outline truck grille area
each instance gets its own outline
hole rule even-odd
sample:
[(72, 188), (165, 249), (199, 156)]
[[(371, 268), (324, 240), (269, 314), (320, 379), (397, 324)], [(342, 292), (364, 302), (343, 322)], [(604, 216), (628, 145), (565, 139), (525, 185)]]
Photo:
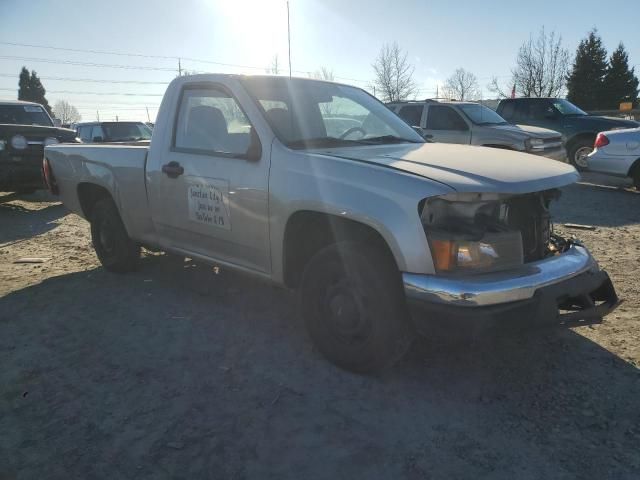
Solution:
[(523, 255), (525, 263), (536, 261), (542, 259), (547, 255), (549, 243), (551, 235), (551, 216), (549, 212), (549, 205), (550, 199), (546, 196), (542, 194), (532, 194), (512, 198), (506, 202), (508, 210), (507, 213), (506, 224), (511, 228), (520, 231), (522, 236)]

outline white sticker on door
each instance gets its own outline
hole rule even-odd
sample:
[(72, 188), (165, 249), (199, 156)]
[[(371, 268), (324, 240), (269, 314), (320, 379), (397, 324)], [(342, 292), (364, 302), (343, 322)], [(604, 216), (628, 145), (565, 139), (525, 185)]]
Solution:
[(231, 226), (228, 203), (228, 184), (223, 181), (208, 181), (205, 183), (194, 183), (189, 185), (187, 190), (188, 200), (189, 219), (196, 222), (230, 230)]

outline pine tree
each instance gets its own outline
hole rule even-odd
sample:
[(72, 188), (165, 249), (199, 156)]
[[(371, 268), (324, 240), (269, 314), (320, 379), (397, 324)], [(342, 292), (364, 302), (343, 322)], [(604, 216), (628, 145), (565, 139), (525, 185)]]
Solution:
[(32, 70), (30, 74), (26, 67), (23, 67), (20, 73), (19, 80), (19, 86), (18, 99), (20, 100), (29, 101), (41, 104), (51, 116), (52, 110), (45, 96), (46, 91), (35, 71)]
[(47, 111), (52, 116), (52, 110), (45, 96), (46, 91), (39, 78), (34, 70), (32, 70), (29, 82), (31, 94), (33, 95), (34, 99), (33, 101), (42, 105)]
[(629, 68), (628, 54), (621, 42), (618, 47), (611, 55), (608, 68), (604, 79), (606, 99), (607, 103), (606, 108), (611, 109), (618, 109), (621, 102), (632, 102), (635, 104), (638, 98), (638, 89), (639, 83), (638, 79), (635, 75), (634, 68)]
[(607, 52), (595, 28), (589, 34), (587, 38), (582, 40), (577, 48), (576, 55), (571, 71), (567, 78), (568, 99), (583, 109), (588, 110), (596, 110), (606, 107), (604, 80), (607, 69)]
[(29, 72), (26, 67), (23, 66), (19, 76), (19, 83), (18, 100), (26, 100), (30, 98), (30, 87), (29, 82), (30, 76)]

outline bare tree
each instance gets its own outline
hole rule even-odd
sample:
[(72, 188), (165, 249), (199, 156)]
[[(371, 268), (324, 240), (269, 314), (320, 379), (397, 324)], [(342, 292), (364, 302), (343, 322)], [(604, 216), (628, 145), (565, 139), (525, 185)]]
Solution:
[(407, 60), (407, 53), (402, 51), (396, 42), (392, 44), (384, 44), (381, 49), (375, 61), (372, 65), (375, 73), (375, 78), (373, 82), (374, 87), (382, 97), (383, 101), (401, 101), (415, 95), (417, 91), (416, 85), (413, 79), (414, 68)]
[[(516, 66), (512, 71), (512, 83), (515, 87), (515, 91), (519, 94), (526, 97), (555, 97), (560, 96), (564, 93), (570, 60), (569, 51), (562, 46), (562, 38), (553, 31), (548, 34), (543, 26), (535, 40), (532, 35), (520, 47), (516, 60)], [(500, 87), (495, 76), (487, 88), (502, 97), (508, 96)]]
[(56, 118), (60, 119), (62, 124), (69, 124), (80, 121), (81, 117), (76, 107), (70, 104), (66, 100), (61, 100), (56, 102), (53, 108), (53, 112)]
[(317, 70), (310, 75), (312, 79), (313, 78), (319, 80), (334, 81), (334, 74), (332, 70), (324, 66)]
[(273, 58), (271, 64), (267, 67), (266, 71), (268, 74), (279, 75), (280, 71), (278, 55), (276, 53)]
[(476, 76), (472, 73), (461, 68), (458, 68), (446, 81), (444, 87), (444, 91), (447, 96), (451, 98), (463, 101), (469, 99), (476, 98), (480, 95), (478, 82)]

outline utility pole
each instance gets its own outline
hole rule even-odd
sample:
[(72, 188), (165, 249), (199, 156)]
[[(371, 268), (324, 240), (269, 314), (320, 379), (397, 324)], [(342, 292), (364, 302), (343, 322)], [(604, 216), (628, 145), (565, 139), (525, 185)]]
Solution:
[(179, 76), (182, 76), (181, 59), (179, 58), (178, 58), (178, 68)]
[(97, 116), (97, 120), (98, 122), (100, 121), (99, 110), (96, 111)]
[(119, 120), (118, 115), (116, 115), (116, 122), (120, 121)]
[(290, 25), (290, 20), (289, 5), (289, 1), (287, 1), (287, 16), (288, 38), (288, 57), (289, 69), (289, 73), (290, 79), (292, 75), (291, 60), (291, 46)]
[(148, 119), (149, 124), (150, 122), (150, 117), (148, 107), (145, 106), (146, 111)]

